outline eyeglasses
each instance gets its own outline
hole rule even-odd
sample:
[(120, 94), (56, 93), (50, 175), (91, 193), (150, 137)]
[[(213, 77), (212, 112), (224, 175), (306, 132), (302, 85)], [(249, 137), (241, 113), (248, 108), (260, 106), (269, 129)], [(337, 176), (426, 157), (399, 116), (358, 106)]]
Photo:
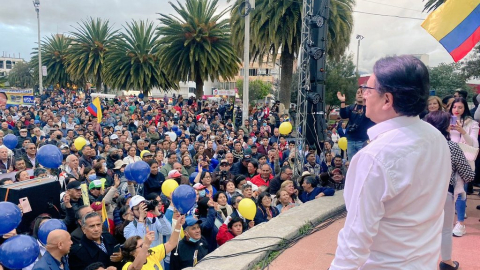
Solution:
[(361, 85), (360, 84), (359, 89), (361, 89), (362, 93), (364, 93), (368, 90), (373, 89), (371, 90), (375, 90), (375, 88), (366, 86), (367, 85)]
[(101, 188), (99, 187), (94, 187), (96, 188), (92, 188), (92, 190), (101, 190)]

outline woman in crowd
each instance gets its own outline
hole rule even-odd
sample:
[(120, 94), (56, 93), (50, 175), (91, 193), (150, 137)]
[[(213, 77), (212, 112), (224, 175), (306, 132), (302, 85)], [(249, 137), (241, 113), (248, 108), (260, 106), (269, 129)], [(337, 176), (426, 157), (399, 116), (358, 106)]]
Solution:
[(428, 99), (428, 111), (429, 113), (435, 111), (443, 111), (443, 109), (442, 102), (440, 98), (436, 96), (430, 96)]
[(269, 193), (267, 192), (262, 192), (258, 197), (258, 205), (256, 214), (254, 220), (255, 225), (257, 225), (261, 223), (270, 221), (270, 220), (278, 215), (279, 215), (279, 210), (275, 207), (272, 206), (272, 200)]
[(280, 189), (277, 193), (275, 199), (276, 203), (276, 207), (280, 213), (282, 213), (290, 209), (295, 206), (295, 204), (291, 202), (291, 198), (287, 191), (284, 189)]
[[(285, 180), (281, 185), (280, 190), (284, 190), (287, 191), (288, 194), (290, 199), (290, 203), (292, 203), (298, 206), (302, 204), (302, 201), (298, 198), (298, 194), (299, 192), (294, 186), (293, 181), (289, 180)], [(273, 204), (276, 205), (276, 203), (274, 200)]]
[(213, 185), (211, 185), (212, 179), (210, 172), (204, 171), (202, 170), (200, 166), (199, 167), (200, 169), (198, 174), (197, 175), (194, 180), (195, 183), (201, 183), (204, 187), (205, 185), (205, 190), (208, 197), (211, 197), (217, 193), (217, 191)]
[(447, 112), (437, 111), (428, 114), (425, 118), (425, 121), (429, 123), (439, 130), (446, 138), (451, 152), (452, 172), (450, 178), (444, 210), (444, 223), (442, 231), (441, 257), (440, 270), (458, 269), (460, 263), (452, 260), (452, 226), (455, 214), (454, 207), (454, 190), (458, 179), (462, 179), (466, 183), (474, 180), (475, 174), (465, 157), (464, 153), (458, 145), (450, 139), (450, 134), (452, 127), (450, 124), (450, 116)]
[[(450, 114), (457, 119), (455, 123), (452, 122), (450, 133), (451, 141), (458, 143), (462, 143), (477, 148), (479, 147), (478, 141), (479, 127), (478, 123), (471, 117), (467, 101), (460, 97), (453, 100), (450, 110)], [(458, 195), (456, 201), (457, 223), (452, 233), (457, 237), (462, 237), (466, 232), (464, 223), (466, 206), (466, 199), (465, 186), (462, 180), (460, 178), (455, 187), (454, 196)], [(471, 166), (475, 166), (472, 162)]]
[(229, 204), (232, 204), (232, 197), (236, 195), (237, 195), (241, 194), (236, 190), (235, 186), (235, 182), (231, 180), (227, 180), (227, 181), (225, 184), (225, 193), (227, 197), (227, 200)]
[(141, 269), (145, 270), (156, 269), (163, 269), (160, 263), (177, 245), (182, 226), (185, 222), (185, 217), (181, 216), (178, 220), (174, 230), (170, 238), (167, 243), (159, 245), (153, 248), (149, 248), (152, 243), (155, 239), (155, 231), (147, 231), (144, 239), (138, 236), (132, 236), (126, 240), (122, 248), (123, 260), (127, 262), (122, 268), (122, 270), (134, 270)]
[(195, 172), (195, 166), (193, 166), (191, 157), (188, 155), (184, 155), (181, 160), (182, 162), (183, 167), (184, 165), (185, 170), (187, 170), (189, 176), (190, 175), (194, 172)]
[(144, 184), (144, 194), (148, 194), (154, 192), (160, 194), (161, 192), (161, 187), (163, 183), (165, 180), (165, 178), (163, 174), (159, 172), (159, 167), (157, 161), (153, 160), (150, 160), (147, 162), (150, 166), (150, 174), (145, 183)]
[(229, 216), (231, 215), (233, 211), (232, 207), (228, 204), (228, 200), (225, 192), (221, 191), (219, 192), (217, 192), (213, 197), (213, 201), (217, 203), (218, 205), (218, 211), (220, 214), (223, 220), (224, 220)]

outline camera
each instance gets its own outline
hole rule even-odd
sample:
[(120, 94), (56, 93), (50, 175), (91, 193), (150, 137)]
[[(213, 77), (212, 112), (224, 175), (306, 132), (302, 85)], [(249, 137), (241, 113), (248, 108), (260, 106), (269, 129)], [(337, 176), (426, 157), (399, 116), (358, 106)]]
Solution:
[(147, 200), (143, 201), (147, 207), (147, 211), (154, 211), (155, 209), (159, 204), (160, 203), (156, 200)]
[(221, 171), (221, 175), (222, 177), (226, 177), (227, 175), (227, 171)]

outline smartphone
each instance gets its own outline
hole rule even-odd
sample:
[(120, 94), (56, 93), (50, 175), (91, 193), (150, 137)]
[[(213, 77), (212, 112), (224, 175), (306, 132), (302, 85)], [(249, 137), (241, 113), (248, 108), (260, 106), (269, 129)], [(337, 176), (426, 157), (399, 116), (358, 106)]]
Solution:
[(23, 212), (24, 214), (32, 211), (32, 210), (31, 206), (27, 197), (23, 197), (25, 198), (21, 198), (20, 197), (19, 202), (23, 209)]
[(450, 123), (450, 125), (454, 126), (455, 124), (456, 126), (457, 121), (457, 117), (455, 116), (451, 116)]
[(113, 253), (120, 252), (121, 245), (119, 244), (118, 244), (114, 246)]

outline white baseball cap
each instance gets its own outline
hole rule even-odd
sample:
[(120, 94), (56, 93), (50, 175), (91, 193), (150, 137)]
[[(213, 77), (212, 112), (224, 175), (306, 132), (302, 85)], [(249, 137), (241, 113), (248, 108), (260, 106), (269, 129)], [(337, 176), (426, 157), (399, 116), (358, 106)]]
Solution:
[(129, 203), (130, 208), (132, 208), (136, 206), (142, 202), (145, 201), (145, 198), (139, 195), (134, 195), (136, 196), (133, 196)]

